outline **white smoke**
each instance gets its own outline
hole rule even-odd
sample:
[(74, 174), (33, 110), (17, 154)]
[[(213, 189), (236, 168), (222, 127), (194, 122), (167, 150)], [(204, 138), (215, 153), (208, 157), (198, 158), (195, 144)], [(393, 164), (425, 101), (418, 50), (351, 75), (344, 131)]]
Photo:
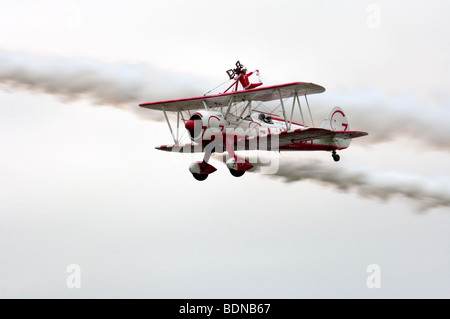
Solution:
[[(161, 113), (139, 108), (137, 104), (144, 102), (201, 95), (205, 88), (211, 87), (210, 83), (202, 79), (186, 75), (174, 74), (144, 65), (131, 64), (107, 63), (82, 59), (76, 59), (39, 57), (22, 54), (13, 54), (0, 51), (0, 84), (8, 88), (17, 88), (57, 95), (67, 101), (87, 99), (98, 105), (109, 105), (133, 111), (142, 116), (157, 120), (161, 119)], [(281, 158), (278, 172), (272, 176), (280, 178), (287, 182), (310, 180), (345, 191), (356, 191), (362, 196), (385, 200), (395, 196), (401, 196), (418, 201), (420, 209), (425, 210), (434, 207), (450, 207), (450, 192), (448, 180), (431, 180), (416, 176), (392, 172), (377, 172), (365, 167), (344, 164), (334, 165), (310, 161), (297, 161)], [(409, 136), (434, 146), (450, 151), (450, 108), (434, 107), (420, 107), (415, 103), (396, 103), (381, 99), (368, 101), (361, 94), (342, 104), (336, 101), (346, 111), (352, 129), (369, 131), (370, 144), (396, 138), (400, 136)], [(323, 101), (318, 105), (319, 111), (323, 110)]]
[[(430, 179), (421, 176), (389, 171), (380, 172), (363, 165), (354, 163), (336, 163), (331, 161), (325, 162), (309, 159), (280, 157), (279, 154), (268, 152), (251, 152), (245, 151), (236, 153), (239, 158), (247, 160), (255, 166), (247, 172), (262, 173), (268, 178), (276, 178), (288, 183), (304, 181), (312, 181), (327, 187), (332, 187), (344, 192), (355, 192), (364, 197), (384, 201), (397, 197), (403, 197), (414, 201), (417, 205), (417, 211), (422, 212), (437, 207), (450, 207), (450, 177)], [(226, 152), (222, 154), (214, 154), (212, 158), (218, 161), (225, 163), (228, 158)], [(277, 164), (278, 170), (272, 170), (266, 175), (264, 167), (273, 166), (273, 162)]]
[[(53, 94), (67, 101), (89, 99), (93, 104), (114, 106), (135, 112), (142, 117), (157, 120), (163, 119), (160, 112), (139, 108), (137, 104), (144, 102), (181, 98), (201, 95), (214, 85), (206, 79), (183, 74), (169, 72), (141, 64), (107, 63), (85, 59), (76, 59), (41, 57), (0, 51), (0, 85), (6, 88), (19, 88), (39, 92)], [(395, 99), (380, 94), (355, 92), (334, 93), (332, 89), (319, 97), (310, 98), (313, 114), (325, 117), (331, 108), (336, 105), (342, 107), (346, 113), (350, 123), (350, 129), (368, 131), (370, 136), (363, 138), (368, 145), (387, 141), (402, 137), (408, 137), (432, 147), (448, 151), (450, 150), (450, 101), (445, 94), (437, 94), (430, 102), (433, 106), (424, 105), (415, 100), (413, 95)], [(322, 119), (316, 119), (317, 125)]]
[[(438, 94), (430, 94), (429, 102), (423, 101), (416, 96), (411, 95), (394, 98), (390, 98), (379, 93), (375, 94), (370, 92), (363, 94), (359, 92), (348, 92), (337, 94), (330, 93), (324, 98), (329, 101), (327, 107), (322, 100), (314, 106), (318, 113), (327, 114), (333, 105), (342, 107), (348, 118), (351, 130), (361, 130), (369, 132), (369, 136), (363, 138), (370, 144), (391, 141), (403, 136), (432, 148), (446, 151), (450, 151), (450, 113), (450, 99)], [(436, 95), (434, 99), (430, 98)]]
[(208, 87), (205, 80), (182, 74), (175, 74), (145, 65), (133, 64), (107, 63), (83, 59), (54, 58), (40, 57), (23, 54), (14, 54), (0, 51), (0, 84), (7, 88), (16, 88), (45, 93), (53, 94), (68, 102), (83, 99), (89, 99), (93, 104), (102, 105), (109, 105), (133, 111), (144, 117), (149, 117), (154, 120), (162, 119), (159, 112), (138, 108), (139, 103), (201, 95), (203, 89)]
[(354, 191), (363, 197), (376, 199), (384, 201), (388, 200), (394, 197), (404, 197), (415, 201), (418, 205), (419, 211), (424, 211), (436, 207), (450, 207), (450, 179), (429, 179), (415, 175), (406, 174), (397, 172), (379, 172), (364, 166), (354, 164), (334, 163), (327, 163), (319, 161), (307, 160), (295, 160), (292, 158), (279, 158), (279, 170), (274, 174), (265, 176), (279, 178), (288, 183), (306, 180), (316, 182), (326, 186), (330, 186), (346, 192)]

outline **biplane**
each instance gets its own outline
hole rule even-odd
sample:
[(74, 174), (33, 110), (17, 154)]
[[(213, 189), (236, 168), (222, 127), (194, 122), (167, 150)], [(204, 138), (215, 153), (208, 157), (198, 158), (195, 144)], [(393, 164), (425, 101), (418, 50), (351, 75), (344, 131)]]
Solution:
[[(333, 160), (337, 162), (341, 158), (336, 152), (348, 148), (352, 139), (368, 135), (368, 133), (361, 131), (350, 131), (346, 115), (340, 107), (334, 107), (319, 127), (315, 127), (308, 100), (309, 95), (323, 93), (326, 89), (314, 83), (296, 82), (270, 86), (262, 86), (262, 82), (252, 84), (249, 78), (254, 72), (247, 73), (247, 69), (238, 61), (235, 68), (226, 71), (232, 83), (223, 93), (195, 97), (138, 104), (142, 107), (162, 111), (174, 142), (175, 143), (157, 146), (158, 150), (183, 153), (204, 153), (203, 160), (192, 163), (189, 168), (194, 178), (201, 181), (205, 179), (217, 169), (208, 162), (213, 153), (226, 153), (226, 165), (232, 175), (238, 178), (255, 166), (246, 159), (237, 156), (235, 152), (256, 150), (273, 151), (326, 151), (331, 152)], [(300, 102), (301, 98), (305, 100), (312, 126), (306, 126), (303, 109)], [(293, 121), (294, 111), (298, 108), (302, 124)], [(275, 103), (279, 104), (270, 110), (260, 107), (265, 103)], [(188, 134), (189, 142), (183, 143), (184, 136)], [(175, 122), (176, 130), (171, 126)]]

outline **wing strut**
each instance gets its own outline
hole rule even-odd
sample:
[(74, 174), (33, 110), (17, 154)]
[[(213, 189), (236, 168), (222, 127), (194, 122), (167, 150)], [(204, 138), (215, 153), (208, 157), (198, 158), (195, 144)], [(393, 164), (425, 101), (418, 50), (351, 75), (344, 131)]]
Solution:
[(312, 116), (309, 104), (307, 97), (307, 95), (305, 95), (305, 99), (308, 107), (309, 112), (313, 126), (314, 128), (315, 126), (314, 121)]
[[(286, 115), (286, 111), (282, 96), (281, 91), (280, 89), (277, 89), (283, 114), (283, 117), (285, 121), (286, 127), (287, 132), (291, 129), (292, 125), (293, 115), (296, 102), (298, 103), (299, 108), (303, 124), (303, 125), (307, 124), (305, 122), (303, 113), (299, 97), (298, 92), (296, 89), (293, 95), (293, 101), (292, 108), (291, 110), (289, 120)], [(304, 95), (308, 109), (312, 124), (313, 127), (315, 127), (314, 121), (312, 115), (308, 99), (306, 94)]]
[(283, 115), (283, 117), (285, 121), (286, 126), (286, 130), (289, 130), (290, 129), (288, 123), (287, 116), (286, 118), (286, 113), (284, 105), (283, 100), (280, 89), (277, 89), (277, 91), (278, 91), (281, 104)]
[(163, 105), (161, 105), (161, 108), (164, 114), (165, 118), (166, 121), (169, 127), (169, 129), (170, 131), (175, 144), (179, 143), (178, 142), (174, 135), (172, 128), (167, 116), (167, 113)]
[(298, 94), (296, 94), (294, 98), (295, 99), (297, 99), (298, 104), (302, 120), (303, 125), (306, 125), (303, 114), (299, 98)]
[(240, 114), (239, 118), (242, 118), (245, 112), (250, 105), (249, 115), (250, 113), (251, 115), (251, 100), (249, 100), (245, 107)]
[(229, 102), (227, 110), (225, 116), (225, 118), (227, 118), (230, 112), (232, 104), (234, 103), (235, 97), (236, 96), (232, 96)]
[(179, 140), (179, 128), (180, 116), (180, 112), (182, 111), (178, 111), (177, 114), (177, 128), (176, 139), (177, 143), (176, 141), (177, 144)]
[(292, 124), (294, 110), (296, 101), (295, 98), (296, 95), (297, 97), (297, 91), (295, 91), (294, 98), (293, 97), (293, 102), (291, 111), (290, 120), (290, 128)]

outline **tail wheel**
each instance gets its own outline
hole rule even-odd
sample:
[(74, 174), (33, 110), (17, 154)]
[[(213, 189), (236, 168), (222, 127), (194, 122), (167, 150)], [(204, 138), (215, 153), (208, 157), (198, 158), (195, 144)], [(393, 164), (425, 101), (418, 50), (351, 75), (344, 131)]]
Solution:
[(334, 152), (332, 155), (334, 161), (337, 162), (340, 160), (340, 156)]
[(192, 174), (195, 179), (199, 181), (203, 181), (207, 179), (208, 175), (209, 174), (204, 174), (192, 173)]
[(244, 175), (245, 171), (238, 171), (233, 169), (229, 169), (230, 173), (235, 177), (240, 177)]

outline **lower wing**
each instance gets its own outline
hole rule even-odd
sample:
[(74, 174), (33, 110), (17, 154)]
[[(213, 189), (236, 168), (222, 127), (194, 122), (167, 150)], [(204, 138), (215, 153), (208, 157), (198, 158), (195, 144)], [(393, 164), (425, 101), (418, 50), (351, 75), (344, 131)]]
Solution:
[[(368, 135), (368, 132), (356, 131), (336, 131), (320, 128), (305, 128), (265, 135), (261, 135), (249, 137), (233, 138), (231, 143), (234, 143), (234, 150), (266, 150), (277, 151), (279, 147), (285, 145), (293, 143), (298, 143), (317, 139), (332, 138), (352, 139)], [(183, 153), (202, 153), (208, 147), (216, 152), (222, 152), (226, 149), (224, 141), (227, 137), (223, 134), (223, 139), (217, 138), (211, 143), (204, 145), (197, 143), (162, 145), (155, 148), (159, 150)]]

